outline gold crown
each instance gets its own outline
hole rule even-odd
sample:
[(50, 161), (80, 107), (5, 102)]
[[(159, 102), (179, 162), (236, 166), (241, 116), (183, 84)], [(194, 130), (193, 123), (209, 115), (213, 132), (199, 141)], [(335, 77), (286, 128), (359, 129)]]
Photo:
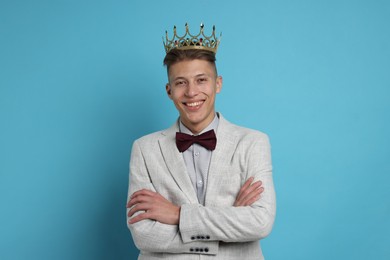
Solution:
[(184, 35), (180, 37), (176, 31), (176, 25), (173, 29), (174, 34), (171, 40), (168, 37), (168, 33), (166, 30), (166, 42), (163, 37), (163, 42), (165, 49), (166, 53), (170, 52), (173, 49), (179, 49), (183, 50), (192, 49), (202, 49), (210, 51), (216, 53), (219, 45), (222, 34), (221, 32), (219, 39), (215, 35), (215, 26), (213, 26), (213, 30), (211, 36), (206, 36), (204, 33), (204, 25), (205, 24), (201, 23), (200, 28), (200, 32), (196, 35), (192, 35), (189, 31), (189, 27), (187, 23), (185, 24), (186, 30)]

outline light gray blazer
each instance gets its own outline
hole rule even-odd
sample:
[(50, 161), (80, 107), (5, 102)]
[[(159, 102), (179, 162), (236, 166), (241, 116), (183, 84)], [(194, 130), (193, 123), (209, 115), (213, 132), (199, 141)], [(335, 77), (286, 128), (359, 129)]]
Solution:
[[(157, 192), (176, 205), (181, 205), (180, 220), (179, 225), (169, 225), (150, 220), (144, 220), (128, 226), (131, 232), (135, 244), (140, 251), (139, 259), (182, 259), (189, 260), (193, 259), (248, 260), (264, 260), (259, 241), (270, 233), (274, 222), (276, 207), (269, 142), (267, 136), (260, 132), (244, 128), (231, 124), (220, 115), (219, 125), (217, 131), (217, 145), (212, 154), (207, 183), (205, 201), (205, 206), (198, 203), (197, 197), (186, 169), (182, 154), (178, 150), (175, 143), (175, 133), (179, 131), (177, 121), (171, 128), (142, 137), (134, 142), (131, 154), (129, 196), (135, 191), (146, 188)], [(261, 180), (265, 189), (260, 199), (251, 206), (239, 207), (232, 206), (241, 187), (250, 176), (255, 176), (255, 180)]]

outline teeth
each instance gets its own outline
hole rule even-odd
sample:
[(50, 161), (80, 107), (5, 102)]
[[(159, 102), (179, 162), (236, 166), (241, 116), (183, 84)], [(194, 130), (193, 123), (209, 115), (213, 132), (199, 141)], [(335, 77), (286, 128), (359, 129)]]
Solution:
[(200, 101), (199, 102), (187, 103), (187, 106), (192, 107), (198, 106), (202, 104), (204, 102)]

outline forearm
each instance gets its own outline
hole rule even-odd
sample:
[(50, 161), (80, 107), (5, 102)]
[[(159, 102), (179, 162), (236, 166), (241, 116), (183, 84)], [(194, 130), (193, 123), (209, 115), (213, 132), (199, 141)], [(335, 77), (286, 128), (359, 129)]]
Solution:
[(198, 236), (208, 237), (209, 240), (213, 241), (236, 242), (243, 242), (259, 240), (267, 236), (270, 232), (272, 228), (274, 220), (274, 214), (262, 208), (253, 206), (239, 207), (205, 207), (201, 205), (191, 204), (182, 205), (181, 214), (180, 231), (183, 241), (186, 242), (198, 240)]
[(249, 206), (243, 206), (237, 207), (222, 205), (215, 203), (211, 203), (207, 206), (203, 206), (198, 204), (185, 204), (181, 206), (180, 221), (179, 227), (183, 241), (186, 242), (191, 241), (194, 235), (208, 236), (210, 240), (216, 241), (233, 242), (242, 242), (259, 240), (265, 237), (271, 232), (275, 217), (276, 209), (276, 202), (271, 169), (270, 168), (253, 175), (263, 181), (264, 191), (261, 195), (260, 199)]
[[(128, 214), (132, 207), (128, 207), (127, 210), (127, 225), (132, 234), (133, 240), (138, 249), (142, 251), (153, 252), (178, 253), (188, 253), (217, 254), (218, 250), (218, 242), (214, 241), (192, 241), (188, 243), (184, 243), (177, 225), (164, 224), (151, 219), (145, 219), (136, 223), (132, 224), (129, 223), (130, 219), (144, 212), (142, 211), (138, 212), (131, 216), (128, 215)], [(145, 163), (140, 148), (136, 142), (133, 147), (131, 162), (130, 163), (131, 167), (130, 182), (128, 194), (128, 203), (131, 199), (131, 195), (140, 190), (145, 189), (155, 192), (157, 192), (150, 178), (146, 167), (144, 167)]]
[(215, 255), (218, 251), (218, 241), (189, 241), (184, 243), (177, 225), (169, 225), (150, 220), (144, 220), (134, 224), (127, 224), (130, 230), (135, 244), (137, 248), (143, 251), (154, 252), (177, 253), (199, 253)]

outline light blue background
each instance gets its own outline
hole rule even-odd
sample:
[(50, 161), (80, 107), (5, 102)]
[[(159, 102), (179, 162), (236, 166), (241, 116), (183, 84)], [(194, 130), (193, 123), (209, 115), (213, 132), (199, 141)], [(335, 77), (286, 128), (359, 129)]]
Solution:
[(389, 239), (390, 227), (390, 117), (390, 1), (203, 1), (43, 1), (1, 0), (0, 8), (0, 259), (135, 259), (137, 252), (126, 226), (125, 213), (128, 179), (128, 159), (133, 140), (145, 134), (169, 127), (178, 115), (165, 93), (166, 73), (162, 65), (164, 54), (161, 37), (176, 24), (180, 32), (187, 21), (195, 32), (202, 21), (208, 33), (214, 23), (223, 36), (217, 58), (219, 72), (224, 78), (224, 87), (217, 101), (217, 108), (230, 122), (268, 132), (272, 142), (274, 174), (278, 203), (277, 219), (272, 234), (261, 243), (267, 260), (390, 259)]

